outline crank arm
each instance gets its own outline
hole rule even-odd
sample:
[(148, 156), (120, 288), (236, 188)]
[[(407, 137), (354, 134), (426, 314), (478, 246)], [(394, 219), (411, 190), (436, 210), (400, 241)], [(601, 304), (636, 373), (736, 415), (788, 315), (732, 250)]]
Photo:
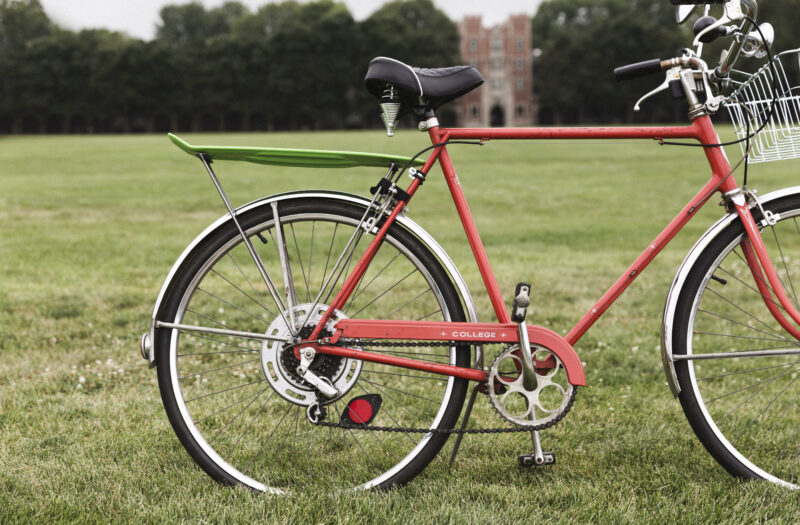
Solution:
[(526, 322), (527, 308), (530, 304), (530, 300), (529, 293), (531, 288), (530, 284), (524, 283), (519, 283), (516, 288), (512, 309), (512, 321), (517, 322), (520, 345), (520, 352), (522, 360), (521, 364), (524, 387), (529, 390), (535, 390), (538, 383), (530, 348), (530, 342)]

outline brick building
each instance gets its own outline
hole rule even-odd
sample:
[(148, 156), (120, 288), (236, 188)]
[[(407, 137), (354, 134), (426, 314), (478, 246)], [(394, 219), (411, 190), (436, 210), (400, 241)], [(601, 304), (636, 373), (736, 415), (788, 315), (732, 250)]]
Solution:
[(493, 126), (528, 126), (536, 123), (532, 84), (533, 80), (531, 33), (531, 19), (526, 15), (513, 15), (503, 23), (487, 29), (482, 26), (481, 16), (468, 16), (459, 24), (461, 57), (464, 62), (478, 68), (486, 82), (479, 88), (461, 98), (456, 109), (459, 125), (480, 127)]

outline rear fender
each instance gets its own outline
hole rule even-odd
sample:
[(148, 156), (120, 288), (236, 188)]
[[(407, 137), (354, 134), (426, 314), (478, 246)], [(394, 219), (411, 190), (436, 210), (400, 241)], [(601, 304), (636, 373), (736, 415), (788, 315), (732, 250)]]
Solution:
[[(420, 226), (403, 214), (398, 216), (396, 223), (412, 234), (436, 256), (448, 274), (460, 295), (468, 320), (472, 322), (478, 322), (477, 309), (464, 279), (451, 259), (440, 245)], [(142, 337), (141, 344), (142, 353), (147, 356), (151, 368), (156, 366), (156, 349), (155, 324), (162, 311), (164, 298), (181, 266), (192, 251), (208, 236), (232, 220), (227, 213), (213, 223), (190, 243), (173, 265), (157, 297), (150, 322), (149, 331)], [(370, 200), (357, 195), (323, 190), (319, 191), (302, 191), (285, 193), (263, 198), (242, 206), (236, 210), (237, 215), (258, 207), (277, 202), (311, 198), (324, 198), (354, 204), (366, 209), (370, 204)], [(481, 363), (481, 348), (476, 349), (476, 361)]]

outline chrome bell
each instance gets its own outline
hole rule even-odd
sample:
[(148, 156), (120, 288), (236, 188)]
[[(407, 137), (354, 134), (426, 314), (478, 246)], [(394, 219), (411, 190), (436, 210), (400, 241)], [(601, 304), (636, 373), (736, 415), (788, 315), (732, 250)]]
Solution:
[[(770, 23), (763, 23), (759, 25), (761, 33), (757, 30), (751, 31), (742, 47), (742, 54), (748, 57), (764, 58), (767, 54), (767, 47), (771, 48), (775, 38), (775, 31), (773, 27)], [(764, 36), (763, 40), (761, 36), (762, 32)]]

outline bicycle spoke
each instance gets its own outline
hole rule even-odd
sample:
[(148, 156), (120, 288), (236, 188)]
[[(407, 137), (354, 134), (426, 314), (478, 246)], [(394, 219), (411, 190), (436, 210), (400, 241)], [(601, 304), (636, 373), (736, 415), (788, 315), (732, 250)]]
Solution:
[(219, 353), (237, 353), (258, 352), (261, 350), (255, 349), (250, 349), (250, 348), (230, 343), (194, 333), (190, 332), (182, 332), (183, 335), (195, 338), (211, 341), (213, 343), (240, 349), (239, 351), (228, 351), (200, 353), (183, 353), (177, 354), (178, 357), (194, 355), (207, 355)]
[(400, 284), (413, 274), (417, 272), (417, 270), (414, 270), (398, 281), (390, 287), (375, 298), (369, 303), (353, 314), (352, 317), (356, 317), (363, 311), (370, 306), (371, 306), (377, 301), (386, 295), (390, 291)]
[(417, 321), (421, 321), (437, 314), (441, 313), (441, 309), (438, 309), (421, 317), (416, 319)]
[[(272, 316), (276, 315), (268, 308), (268, 307), (258, 300), (250, 295), (239, 287), (226, 277), (224, 276), (215, 269), (212, 269), (210, 272), (218, 276), (238, 291), (243, 295), (259, 306), (265, 311)], [(230, 305), (239, 308), (232, 304)]]
[[(247, 433), (252, 426), (256, 419), (263, 411), (269, 401), (274, 397), (275, 391), (273, 390), (268, 397), (260, 407), (253, 415), (244, 430), (241, 432), (239, 437), (236, 441), (230, 453), (233, 454), (246, 433)], [(266, 389), (264, 389), (257, 395), (261, 396)]]
[(230, 306), (263, 323), (265, 320), (255, 315), (250, 312), (231, 303), (202, 288), (198, 287), (197, 290), (202, 292), (220, 301), (221, 302)]
[(257, 384), (262, 383), (266, 381), (266, 379), (262, 379), (256, 381), (228, 388), (222, 390), (199, 396), (189, 399), (185, 400), (186, 405), (190, 402), (206, 398), (228, 392), (238, 389)]
[(772, 377), (766, 380), (758, 382), (748, 386), (719, 396), (706, 402), (711, 403), (723, 398), (760, 386), (765, 384), (769, 384), (779, 378), (794, 372), (798, 369), (794, 369)]
[(207, 420), (212, 417), (217, 415), (229, 409), (254, 397), (259, 396), (267, 389), (262, 389), (261, 391), (236, 401), (217, 411), (209, 415), (195, 421), (195, 424), (199, 424)]
[(751, 313), (747, 311), (735, 304), (731, 301), (725, 298), (717, 292), (711, 288), (706, 289), (727, 303), (744, 313), (752, 319), (756, 321), (769, 329), (769, 330), (774, 331), (772, 328), (763, 321), (755, 316)]
[[(211, 442), (215, 441), (216, 437), (226, 429), (235, 421), (241, 416), (241, 414), (255, 402), (261, 394), (251, 401), (236, 414), (232, 419), (227, 422), (224, 426), (217, 430), (208, 441)], [(267, 390), (265, 389), (260, 392), (262, 393)]]
[[(363, 447), (353, 431), (354, 430), (348, 429), (345, 431), (348, 432), (358, 447), (363, 453), (365, 457), (372, 467), (373, 469), (378, 470), (377, 466), (374, 463), (371, 456)], [(337, 408), (337, 414), (341, 419), (341, 412), (340, 414)]]
[[(227, 255), (236, 267), (242, 277), (247, 283), (254, 295), (259, 295), (258, 291), (257, 291), (252, 283), (247, 277), (239, 264), (233, 256), (231, 252), (228, 252)], [(272, 316), (277, 315), (271, 311), (268, 307), (259, 301), (255, 298), (248, 295), (241, 290), (239, 290), (251, 300), (260, 306)], [(232, 282), (231, 284), (236, 288), (239, 289)]]
[(340, 270), (332, 284), (328, 289), (328, 291), (323, 301), (325, 303), (329, 302), (330, 298), (334, 291), (336, 289), (340, 279), (343, 279), (343, 285), (350, 274), (349, 270), (356, 250), (363, 236), (363, 232), (360, 229), (355, 232), (355, 241), (346, 258), (344, 261), (344, 266), (341, 271)]
[(187, 313), (190, 313), (200, 318), (211, 322), (221, 327), (226, 328), (228, 327), (223, 323), (216, 320), (208, 316), (201, 314), (200, 313), (193, 310), (187, 308)]
[(295, 286), (284, 235), (284, 230), (278, 209), (277, 202), (272, 201), (271, 205), (277, 240), (274, 244), (278, 253), (283, 280), (286, 302), (286, 308), (290, 330), (293, 331), (295, 325), (294, 308), (298, 304)]
[[(752, 291), (756, 294), (763, 300), (770, 303), (785, 312), (785, 310), (781, 304), (777, 302), (770, 296), (764, 294), (757, 288), (747, 283), (743, 280), (720, 266), (718, 269), (738, 282), (748, 289)], [(757, 276), (756, 278), (769, 289), (771, 293), (775, 293), (770, 283), (761, 276)], [(734, 251), (734, 252), (744, 264), (749, 266), (745, 258)]]
[[(385, 409), (380, 412), (386, 415), (392, 422), (396, 427), (402, 427), (401, 423), (394, 417), (388, 409)], [(402, 435), (409, 439), (412, 444), (415, 443), (411, 437), (407, 432), (403, 432)], [(363, 386), (359, 384), (358, 387), (366, 394), (371, 394), (371, 392), (367, 391)]]
[(774, 397), (767, 404), (757, 415), (752, 417), (749, 422), (745, 425), (733, 439), (731, 442), (736, 443), (739, 439), (745, 433), (755, 420), (762, 416), (772, 405), (800, 376), (795, 376), (795, 378), (788, 384)]
[(311, 288), (310, 283), (314, 282), (312, 281), (312, 265), (313, 257), (314, 241), (316, 225), (316, 221), (311, 221), (311, 239), (309, 245), (308, 272), (308, 280), (309, 284), (307, 292), (306, 302), (310, 302), (310, 296)]
[[(790, 408), (796, 408), (798, 397), (800, 397), (800, 389), (794, 397), (785, 407), (775, 419), (765, 433), (765, 435), (769, 436), (775, 428), (778, 423), (783, 420)], [(760, 440), (753, 453), (755, 455), (760, 450), (765, 440)], [(784, 389), (784, 391), (796, 381), (800, 376), (796, 376)], [(786, 445), (784, 445), (785, 450)], [(781, 453), (782, 455), (783, 449)]]
[(407, 408), (404, 404), (400, 403), (385, 391), (384, 389), (387, 389), (422, 400), (426, 401), (435, 405), (437, 405), (441, 402), (434, 400), (406, 391), (397, 388), (386, 385), (380, 385), (366, 379), (364, 381), (378, 389), (388, 397), (388, 398), (397, 403), (410, 412), (411, 412), (414, 417), (419, 418), (419, 415)]
[[(771, 470), (774, 470), (780, 460), (785, 458), (785, 453), (788, 446), (793, 443), (797, 444), (798, 434), (800, 434), (800, 424), (795, 425), (795, 429), (793, 433), (785, 441), (785, 443), (778, 454), (775, 455), (775, 459), (771, 466)], [(787, 407), (787, 409), (790, 408), (795, 407), (800, 393), (798, 393), (792, 401)], [(785, 411), (781, 416), (785, 415)], [(776, 422), (780, 420), (777, 418)]]
[(320, 289), (324, 289), (326, 280), (327, 272), (333, 250), (333, 248), (338, 228), (338, 222), (334, 226), (333, 234), (331, 237), (331, 241), (324, 269), (322, 273), (322, 279), (320, 285)]
[(703, 335), (712, 336), (733, 338), (764, 341), (768, 341), (787, 342), (783, 339), (771, 338), (762, 338), (750, 336), (744, 336), (731, 334), (710, 332), (694, 331), (693, 334), (698, 335)]
[[(272, 438), (285, 419), (292, 409), (292, 405), (288, 405), (286, 410), (267, 436), (262, 442), (262, 446), (253, 453), (245, 464), (252, 464), (257, 456), (266, 449), (267, 446), (274, 443)], [(267, 474), (267, 479), (271, 478), (271, 467)], [(278, 442), (279, 447), (282, 446), (282, 441)]]
[[(294, 229), (294, 225), (291, 223), (289, 225), (291, 230), (294, 243), (296, 250), (298, 261), (300, 265), (303, 278), (306, 289), (307, 297), (309, 292), (308, 291), (310, 287), (309, 281), (309, 277), (307, 277), (300, 252), (300, 249), (297, 241), (296, 234)], [(309, 300), (308, 296), (306, 300)]]
[[(310, 317), (319, 304), (326, 289), (330, 289), (323, 302), (327, 303), (331, 293), (333, 292), (343, 272), (344, 268), (337, 273), (337, 269), (341, 267), (343, 259), (346, 259), (349, 267), (349, 262), (359, 243), (362, 236), (363, 230), (357, 228), (351, 236), (348, 242), (331, 271), (315, 299), (312, 307), (309, 311), (302, 323), (303, 327), (307, 324)], [(337, 274), (335, 279), (333, 279), (334, 274)]]
[(356, 289), (353, 294), (351, 301), (355, 301), (361, 294), (366, 291), (375, 280), (398, 258), (400, 255), (398, 252), (388, 263), (382, 267), (372, 279), (364, 286), (363, 290)]
[[(790, 286), (789, 288), (791, 291), (791, 295), (795, 308), (798, 308), (797, 298), (794, 286), (791, 277), (781, 245), (780, 241), (778, 239), (774, 226), (771, 226), (771, 230), (780, 254), (782, 264), (786, 273), (787, 278)], [(784, 284), (784, 290), (786, 287)], [(783, 283), (781, 279), (782, 285)]]
[(727, 317), (721, 315), (704, 309), (698, 308), (697, 312), (706, 314), (722, 319), (726, 321), (753, 331), (767, 335), (775, 335), (783, 340), (787, 342), (792, 342), (787, 338), (783, 338), (776, 332), (772, 331), (772, 333), (761, 330), (736, 321)]
[[(275, 461), (272, 461), (271, 466), (268, 472), (267, 479), (270, 479), (272, 476), (272, 468), (277, 462), (278, 458), (280, 455), (288, 438), (289, 433), (292, 427), (290, 423), (287, 427), (286, 432), (283, 438), (278, 441), (278, 446), (273, 457)], [(276, 430), (284, 420), (287, 414), (291, 412), (294, 407), (293, 405), (289, 405), (286, 413), (281, 419), (275, 429)], [(295, 419), (297, 416), (297, 411), (295, 411)], [(265, 445), (271, 441), (267, 440), (265, 443)]]
[(697, 381), (702, 381), (722, 378), (723, 377), (727, 377), (735, 375), (748, 374), (759, 371), (768, 370), (776, 368), (783, 368), (797, 364), (800, 364), (800, 361), (794, 361), (794, 362), (783, 364), (770, 366), (766, 367), (746, 369), (746, 370), (715, 375), (714, 376), (696, 377)]
[(259, 361), (262, 359), (260, 357), (246, 361), (223, 366), (202, 372), (189, 374), (178, 378), (182, 380), (193, 377), (197, 377), (205, 375), (238, 366), (241, 366), (250, 363)]
[(414, 302), (418, 299), (427, 294), (432, 292), (432, 290), (428, 289), (419, 294), (409, 301), (405, 303), (385, 316), (390, 319), (396, 314), (396, 313), (405, 308)]

